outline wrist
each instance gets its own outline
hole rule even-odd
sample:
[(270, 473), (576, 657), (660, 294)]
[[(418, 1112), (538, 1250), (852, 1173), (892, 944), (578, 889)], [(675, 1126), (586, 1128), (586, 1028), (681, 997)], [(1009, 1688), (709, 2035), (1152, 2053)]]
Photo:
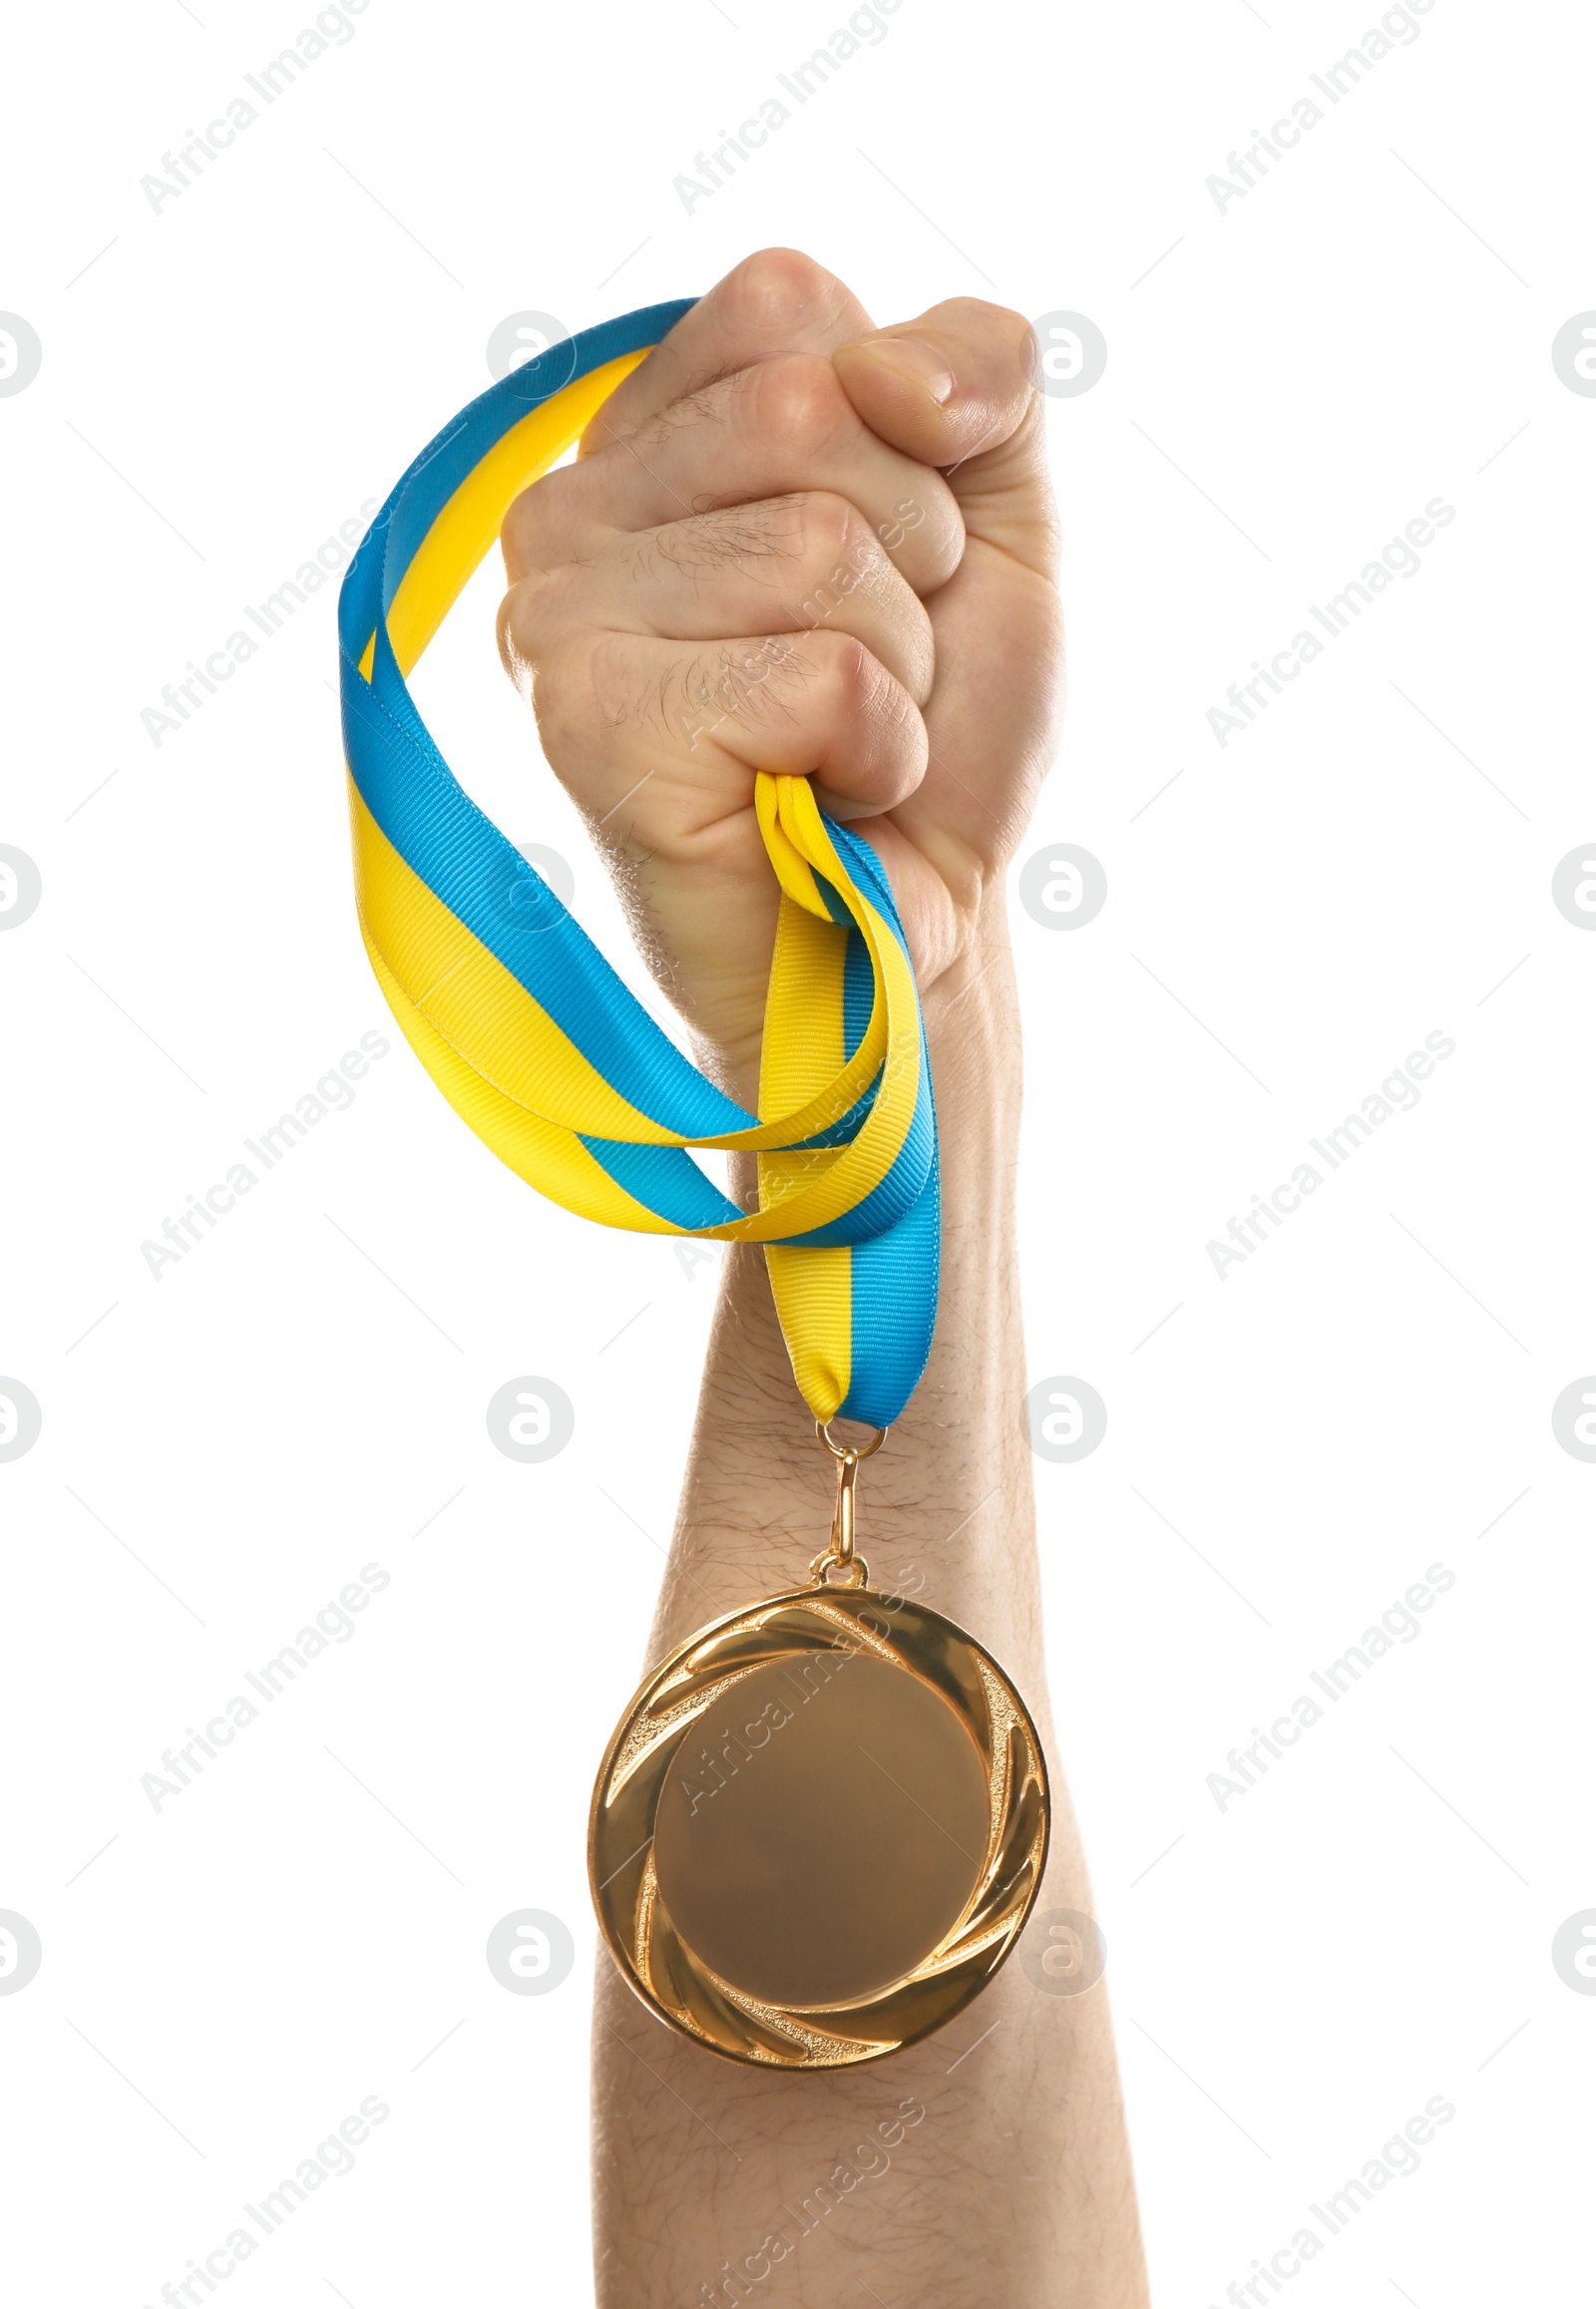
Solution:
[(984, 905), (958, 962), (921, 993), (945, 1162), (957, 1152), (957, 1142), (972, 1132), (990, 1142), (994, 1133), (1010, 1135), (1017, 1130), (1022, 1050), (1005, 897), (1000, 886)]

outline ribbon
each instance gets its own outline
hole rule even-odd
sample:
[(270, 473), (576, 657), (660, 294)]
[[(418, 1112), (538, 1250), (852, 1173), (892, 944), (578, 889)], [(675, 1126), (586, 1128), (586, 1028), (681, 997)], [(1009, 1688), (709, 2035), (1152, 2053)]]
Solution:
[[(756, 774), (756, 815), (782, 895), (763, 1027), (757, 1115), (748, 1113), (691, 1064), (637, 1001), (542, 878), (460, 788), (412, 701), (405, 680), (497, 536), (511, 501), (566, 454), (609, 394), (690, 307), (691, 299), (648, 307), (556, 343), (476, 398), (414, 461), (384, 503), (345, 577), (339, 599), (340, 687), (358, 918), (367, 956), (401, 1030), (449, 1102), (502, 1162), (564, 1208), (620, 1229), (762, 1245), (796, 1381), (813, 1414), (890, 1425), (915, 1388), (929, 1352), (937, 1301), (940, 1240), (937, 1135), (925, 1033), (914, 976), (890, 885), (871, 846), (820, 811), (804, 774)], [(755, 1152), (759, 1207), (743, 1213), (693, 1160), (692, 1148)]]

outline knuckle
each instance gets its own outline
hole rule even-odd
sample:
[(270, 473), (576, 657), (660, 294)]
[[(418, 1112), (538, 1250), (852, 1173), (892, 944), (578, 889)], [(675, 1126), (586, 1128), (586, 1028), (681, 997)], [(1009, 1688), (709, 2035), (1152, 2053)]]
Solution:
[(809, 456), (824, 450), (841, 434), (856, 431), (860, 425), (831, 362), (820, 355), (782, 354), (746, 370), (741, 396), (743, 420), (755, 430), (772, 435), (787, 451)]
[(867, 519), (851, 501), (829, 492), (804, 493), (797, 501), (800, 536), (798, 573), (806, 594), (799, 610), (805, 623), (814, 624), (833, 614), (848, 595), (859, 590), (885, 600), (902, 588), (890, 558)]
[(866, 567), (873, 558), (876, 541), (870, 526), (850, 500), (830, 491), (802, 492), (797, 501), (801, 533), (801, 556), (806, 572), (817, 575), (828, 574), (836, 566), (843, 565), (852, 570), (863, 561)]
[(847, 294), (840, 281), (823, 266), (801, 251), (785, 247), (771, 247), (755, 252), (736, 266), (721, 283), (719, 293), (732, 334), (761, 346), (788, 338), (802, 325), (823, 325), (841, 311)]
[(549, 634), (556, 621), (554, 608), (563, 589), (559, 577), (540, 571), (512, 581), (498, 607), (497, 628), (500, 650), (508, 670), (518, 679), (522, 668), (530, 668), (544, 652)]
[(911, 702), (899, 681), (863, 642), (852, 636), (841, 633), (825, 633), (812, 636), (812, 645), (819, 644), (821, 676), (838, 719), (878, 725), (885, 721), (897, 725)]
[(533, 484), (514, 501), (502, 525), (501, 540), (508, 571), (515, 579), (548, 568), (558, 558), (554, 541), (566, 528), (570, 491), (578, 476), (570, 469), (558, 469)]

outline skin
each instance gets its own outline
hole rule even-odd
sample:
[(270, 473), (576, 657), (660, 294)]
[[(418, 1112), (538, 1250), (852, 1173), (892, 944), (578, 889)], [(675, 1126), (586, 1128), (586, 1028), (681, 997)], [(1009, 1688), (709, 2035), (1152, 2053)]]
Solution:
[[(962, 298), (882, 332), (841, 282), (802, 254), (770, 249), (730, 272), (614, 395), (589, 429), (579, 462), (536, 484), (506, 518), (501, 653), (536, 712), (545, 757), (584, 813), (622, 891), (640, 948), (681, 1013), (704, 1068), (751, 1106), (777, 899), (752, 804), (757, 769), (809, 772), (821, 805), (876, 846), (898, 897), (925, 1008), (944, 1153), (945, 1217), (939, 1326), (925, 1379), (862, 1483), (861, 1543), (877, 1585), (912, 1593), (978, 1634), (1024, 1692), (1045, 1741), (1054, 1805), (1053, 1841), (1039, 1907), (1092, 1908), (1047, 1703), (1023, 1397), (1025, 1373), (1012, 1210), (1021, 1059), (1001, 882), (1055, 748), (1063, 682), (1056, 533), (1027, 322), (1002, 308)], [(742, 2301), (820, 2309), (976, 2309), (1000, 2298), (1064, 2309), (1137, 2309), (1147, 2297), (1105, 1992), (1041, 1995), (1016, 1961), (948, 2030), (882, 2063), (836, 2074), (772, 2075), (728, 2063), (660, 2026), (601, 1956), (595, 2020), (595, 2219), (598, 2309)], [(650, 1644), (650, 1665), (709, 1618), (799, 1581), (828, 1527), (834, 1475), (796, 1391), (758, 1252), (728, 1251), (678, 1520)], [(835, 2189), (832, 2209), (796, 2216), (821, 2182)]]

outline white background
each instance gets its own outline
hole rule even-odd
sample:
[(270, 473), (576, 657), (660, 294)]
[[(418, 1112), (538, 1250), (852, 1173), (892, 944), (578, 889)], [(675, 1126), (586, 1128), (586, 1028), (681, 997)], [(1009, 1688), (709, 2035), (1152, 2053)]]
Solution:
[[(1380, 18), (1378, 8), (1275, 0), (1029, 12), (914, 0), (727, 185), (687, 213), (671, 181), (844, 20), (844, 5), (682, 0), (586, 12), (381, 0), (195, 185), (154, 213), (139, 181), (313, 17), (283, 0), (143, 0), (32, 14), (11, 32), (0, 302), (38, 330), (43, 368), (0, 408), (7, 704), (0, 837), (37, 862), (43, 902), (0, 943), (8, 1120), (0, 1366), (41, 1401), (41, 1439), (0, 1471), (6, 1804), (0, 1899), (42, 1935), (39, 1976), (0, 2006), (9, 2293), (38, 2304), (151, 2304), (370, 2094), (391, 2117), (222, 2290), (241, 2305), (589, 2299), (585, 2120), (591, 1951), (583, 1840), (592, 1768), (636, 1673), (679, 1476), (714, 1271), (543, 1206), (468, 1135), (402, 1045), (159, 1282), (139, 1248), (368, 1030), (390, 1027), (354, 931), (335, 702), (332, 584), (158, 748), (139, 718), (486, 384), (489, 330), (529, 306), (577, 326), (708, 284), (762, 243), (808, 248), (889, 320), (955, 293), (1091, 316), (1110, 348), (1100, 384), (1049, 404), (1073, 647), (1068, 736), (1026, 852), (1071, 840), (1104, 864), (1107, 907), (1067, 936), (1014, 914), (1029, 1063), (1022, 1228), (1030, 1374), (1087, 1377), (1108, 1404), (1107, 1439), (1077, 1465), (1036, 1465), (1052, 1676), (1108, 1959), (1157, 2301), (1215, 2303), (1436, 2095), (1456, 2116), (1287, 2289), (1317, 2306), (1576, 2298), (1596, 2008), (1553, 1971), (1552, 1933), (1596, 1898), (1588, 1818), (1592, 1468), (1557, 1445), (1551, 1402), (1596, 1363), (1589, 1183), (1593, 939), (1553, 909), (1552, 868), (1593, 834), (1587, 677), (1594, 402), (1553, 373), (1553, 333), (1590, 306), (1590, 21), (1573, 8), (1441, 0), (1256, 189), (1219, 210), (1204, 182)], [(582, 915), (618, 958), (624, 931), (495, 660), (490, 564), (417, 679), (446, 755), (507, 830), (571, 859)], [(140, 1779), (370, 1561), (391, 1575), (356, 1627), (158, 1814)], [(1204, 717), (1437, 495), (1456, 519), (1296, 684), (1221, 750)], [(1265, 1780), (1221, 1810), (1205, 1781), (1435, 1561), (1456, 1584)], [(1249, 1261), (1218, 1275), (1204, 1248), (1436, 1029), (1456, 1052)], [(514, 1465), (488, 1441), (486, 1399), (520, 1373), (554, 1377), (576, 1404), (576, 1440), (545, 1466)], [(521, 1906), (567, 1919), (579, 1960), (556, 1994), (507, 1996), (483, 1960), (489, 1928)]]

